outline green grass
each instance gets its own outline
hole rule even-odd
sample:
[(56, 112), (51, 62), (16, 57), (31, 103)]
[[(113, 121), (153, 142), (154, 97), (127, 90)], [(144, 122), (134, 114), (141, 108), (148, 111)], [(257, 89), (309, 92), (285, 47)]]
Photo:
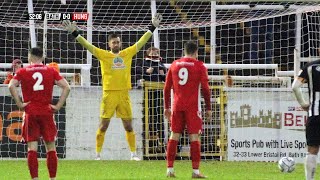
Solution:
[[(60, 180), (91, 180), (114, 179), (166, 179), (166, 162), (162, 160), (160, 161), (142, 161), (138, 162), (132, 161), (93, 161), (65, 160), (59, 160), (57, 179)], [(294, 172), (290, 173), (281, 173), (278, 169), (277, 164), (273, 162), (231, 162), (209, 161), (202, 161), (199, 170), (209, 177), (207, 179), (228, 180), (268, 179), (277, 180), (299, 180), (304, 179), (304, 173), (303, 164), (297, 164)], [(0, 163), (0, 180), (17, 180), (30, 179), (28, 168), (25, 160), (2, 160)], [(175, 170), (177, 179), (191, 179), (191, 161), (175, 161)], [(40, 159), (39, 166), (39, 179), (48, 179), (48, 174), (45, 161)]]

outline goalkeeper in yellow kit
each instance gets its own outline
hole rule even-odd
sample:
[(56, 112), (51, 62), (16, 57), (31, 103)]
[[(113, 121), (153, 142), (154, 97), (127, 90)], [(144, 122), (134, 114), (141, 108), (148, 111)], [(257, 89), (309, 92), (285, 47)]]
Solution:
[(97, 155), (95, 159), (100, 160), (102, 156), (100, 155), (104, 141), (105, 134), (110, 122), (111, 117), (116, 113), (117, 117), (121, 118), (126, 132), (126, 139), (129, 145), (131, 153), (131, 160), (141, 160), (137, 157), (136, 150), (136, 141), (135, 134), (132, 127), (132, 113), (131, 102), (129, 96), (129, 91), (131, 88), (131, 71), (132, 57), (136, 55), (139, 50), (144, 46), (151, 37), (153, 32), (159, 25), (162, 19), (161, 14), (156, 14), (152, 20), (152, 25), (146, 33), (133, 45), (121, 51), (121, 40), (118, 34), (112, 34), (108, 36), (108, 45), (111, 51), (98, 48), (91, 44), (83, 37), (78, 33), (76, 24), (69, 21), (63, 21), (64, 28), (75, 37), (78, 42), (95, 56), (100, 61), (103, 86), (103, 96), (100, 109), (100, 118), (101, 118), (99, 127), (96, 133), (96, 151)]

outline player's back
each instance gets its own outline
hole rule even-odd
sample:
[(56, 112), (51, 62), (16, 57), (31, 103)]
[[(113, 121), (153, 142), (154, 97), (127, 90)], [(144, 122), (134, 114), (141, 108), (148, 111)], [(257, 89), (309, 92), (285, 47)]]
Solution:
[(304, 69), (306, 76), (305, 74), (305, 78), (307, 78), (309, 86), (309, 91), (318, 92), (320, 91), (320, 60), (315, 60), (317, 61), (313, 61), (305, 65)]
[(40, 64), (31, 65), (21, 69), (17, 72), (15, 79), (19, 80), (21, 84), (22, 93), (24, 102), (31, 102), (25, 109), (26, 113), (34, 114), (35, 115), (48, 114), (53, 113), (50, 106), (52, 99), (53, 88), (56, 80), (61, 79), (59, 73), (53, 68)]
[(320, 102), (319, 94), (320, 90), (320, 60), (317, 60), (310, 62), (305, 65), (300, 72), (299, 77), (301, 77), (307, 80), (308, 84), (309, 96), (310, 107), (309, 108), (309, 116), (317, 116), (320, 114), (320, 110), (319, 106)]
[(192, 58), (181, 58), (181, 59), (174, 61), (170, 67), (172, 75), (174, 98), (173, 110), (176, 111), (194, 110), (198, 110), (199, 98), (200, 86), (202, 78), (207, 78), (207, 71), (202, 62)]

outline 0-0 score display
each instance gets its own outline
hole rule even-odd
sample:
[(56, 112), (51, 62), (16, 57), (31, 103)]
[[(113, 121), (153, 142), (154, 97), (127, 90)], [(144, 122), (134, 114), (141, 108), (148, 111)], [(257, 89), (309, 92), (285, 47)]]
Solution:
[(87, 21), (89, 17), (89, 13), (85, 13), (82, 12), (78, 13), (29, 13), (27, 17), (27, 20), (44, 20), (45, 18), (49, 21), (53, 21), (68, 20), (76, 20)]

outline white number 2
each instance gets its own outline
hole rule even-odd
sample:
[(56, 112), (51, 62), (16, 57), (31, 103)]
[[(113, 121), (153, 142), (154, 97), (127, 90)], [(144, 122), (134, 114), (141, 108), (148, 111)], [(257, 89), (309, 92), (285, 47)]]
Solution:
[(39, 72), (35, 72), (32, 76), (33, 78), (37, 80), (33, 87), (33, 90), (36, 91), (44, 90), (44, 86), (41, 84), (43, 80), (43, 77), (41, 73)]
[(181, 85), (185, 85), (187, 83), (188, 77), (188, 72), (187, 68), (181, 68), (178, 73), (179, 79), (180, 77), (179, 84)]

